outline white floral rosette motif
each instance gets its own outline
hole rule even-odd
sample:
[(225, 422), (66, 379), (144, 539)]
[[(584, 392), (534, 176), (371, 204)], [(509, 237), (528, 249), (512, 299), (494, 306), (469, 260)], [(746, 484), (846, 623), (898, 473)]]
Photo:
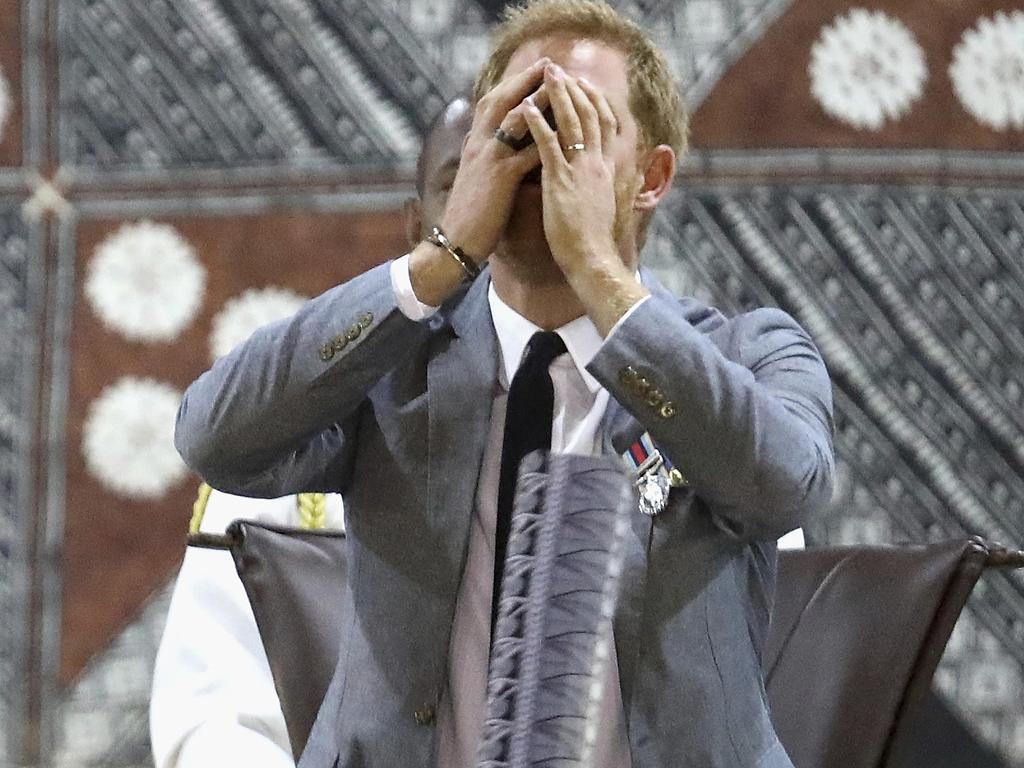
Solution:
[(992, 17), (981, 17), (974, 26), (965, 31), (953, 51), (953, 60), (949, 68), (949, 74), (956, 94), (963, 107), (979, 122), (996, 130), (1024, 130), (1024, 12), (1018, 10), (1011, 13), (998, 12)]
[(857, 129), (878, 131), (888, 120), (895, 120), (907, 113), (913, 104), (922, 94), (927, 77), (927, 68), (923, 51), (908, 28), (883, 12), (854, 8), (844, 15), (840, 15), (822, 29), (812, 48), (809, 66), (812, 94), (828, 115)]
[(227, 301), (224, 307), (213, 319), (213, 327), (209, 339), (211, 357), (215, 360), (231, 351), (234, 347), (246, 340), (255, 330), (267, 324), (293, 315), (308, 299), (288, 289), (272, 286), (260, 289), (250, 289), (238, 296)]
[(3, 137), (5, 124), (12, 108), (12, 104), (9, 86), (4, 75), (3, 69), (0, 67), (0, 141)]
[(123, 226), (99, 245), (87, 269), (85, 293), (93, 310), (105, 325), (131, 341), (154, 343), (174, 341), (193, 320), (201, 305), (206, 281), (206, 271), (198, 260), (192, 247), (172, 226), (145, 220)]
[(84, 422), (82, 447), (88, 471), (109, 490), (126, 498), (148, 500), (159, 499), (175, 484), (185, 477), (187, 471), (173, 444), (174, 425), (181, 396), (173, 387), (155, 380), (128, 376), (121, 379), (105, 389), (90, 405)]

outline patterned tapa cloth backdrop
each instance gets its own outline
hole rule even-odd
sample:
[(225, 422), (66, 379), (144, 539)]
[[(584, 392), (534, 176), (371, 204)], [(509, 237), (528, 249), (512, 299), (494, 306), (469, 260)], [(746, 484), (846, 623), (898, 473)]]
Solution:
[[(486, 32), (501, 2), (458, 0), (0, 0), (0, 616), (0, 756), (10, 765), (137, 767), (149, 764), (146, 713), (150, 669), (196, 483), (170, 446), (173, 413), (186, 383), (257, 325), (291, 312), (303, 299), (405, 250), (400, 217), (423, 127), (446, 100), (465, 86), (486, 54)], [(1021, 3), (992, 0), (641, 0), (619, 5), (653, 31), (668, 53), (693, 111), (693, 152), (651, 235), (645, 257), (670, 286), (732, 311), (772, 303), (793, 312), (817, 339), (835, 380), (839, 477), (832, 514), (812, 522), (807, 533), (814, 542), (922, 541), (970, 532), (1021, 546), (1024, 541), (1024, 15)], [(987, 577), (973, 598), (937, 674), (936, 686), (976, 734), (1014, 766), (1024, 766), (1024, 582), (1004, 574)]]

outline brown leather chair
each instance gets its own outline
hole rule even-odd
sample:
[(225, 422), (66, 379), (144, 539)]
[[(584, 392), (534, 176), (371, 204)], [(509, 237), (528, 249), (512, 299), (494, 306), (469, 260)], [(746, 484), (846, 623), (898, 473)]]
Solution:
[(343, 531), (315, 530), (237, 520), (228, 527), (226, 535), (194, 533), (187, 538), (190, 546), (230, 550), (254, 612), (283, 712), (294, 757), (298, 761), (334, 671), (342, 626), (341, 603), (347, 577), (346, 541)]
[(957, 619), (978, 578), (986, 567), (1024, 567), (1024, 552), (1015, 552), (975, 538), (922, 546), (875, 547), (861, 546), (818, 548), (780, 552), (776, 601), (764, 656), (767, 690), (776, 730), (797, 768), (894, 768), (900, 764), (900, 741), (906, 736), (913, 712), (930, 688), (932, 677)]
[[(1012, 551), (977, 538), (919, 546), (850, 546), (781, 551), (775, 607), (764, 653), (767, 690), (777, 731), (797, 768), (897, 768), (900, 741), (917, 703), (927, 691), (954, 624), (982, 571), (988, 567), (1024, 567), (1024, 552)], [(335, 666), (345, 572), (344, 535), (236, 521), (225, 536), (192, 535), (190, 545), (231, 549), (260, 629), (296, 756), (300, 754)]]

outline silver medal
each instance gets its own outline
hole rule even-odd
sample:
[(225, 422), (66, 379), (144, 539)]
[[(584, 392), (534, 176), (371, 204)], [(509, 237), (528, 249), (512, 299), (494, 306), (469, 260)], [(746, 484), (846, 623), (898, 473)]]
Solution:
[(665, 475), (658, 471), (652, 471), (641, 476), (636, 482), (639, 493), (639, 508), (642, 513), (649, 516), (654, 516), (664, 510), (668, 502), (670, 487), (670, 481)]
[[(654, 516), (666, 509), (672, 488), (688, 486), (689, 483), (677, 469), (668, 464), (651, 439), (649, 433), (644, 433), (632, 446), (621, 455), (632, 476), (634, 485), (637, 489), (639, 500), (638, 506), (641, 513), (648, 516)], [(645, 456), (642, 461), (637, 462), (640, 456)]]

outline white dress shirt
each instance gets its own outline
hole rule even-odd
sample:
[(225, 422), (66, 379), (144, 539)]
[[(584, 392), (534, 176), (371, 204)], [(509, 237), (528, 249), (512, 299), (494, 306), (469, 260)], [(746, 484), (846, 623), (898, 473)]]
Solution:
[[(177, 579), (155, 665), (150, 710), (151, 741), (156, 768), (208, 768), (212, 766), (245, 765), (254, 768), (294, 768), (286, 726), (251, 607), (229, 551), (188, 548)], [(296, 526), (301, 524), (295, 496), (266, 500), (237, 497), (214, 491), (209, 498), (201, 528), (206, 533), (223, 533), (229, 523), (239, 518)], [(327, 495), (326, 527), (343, 528), (341, 496)]]

